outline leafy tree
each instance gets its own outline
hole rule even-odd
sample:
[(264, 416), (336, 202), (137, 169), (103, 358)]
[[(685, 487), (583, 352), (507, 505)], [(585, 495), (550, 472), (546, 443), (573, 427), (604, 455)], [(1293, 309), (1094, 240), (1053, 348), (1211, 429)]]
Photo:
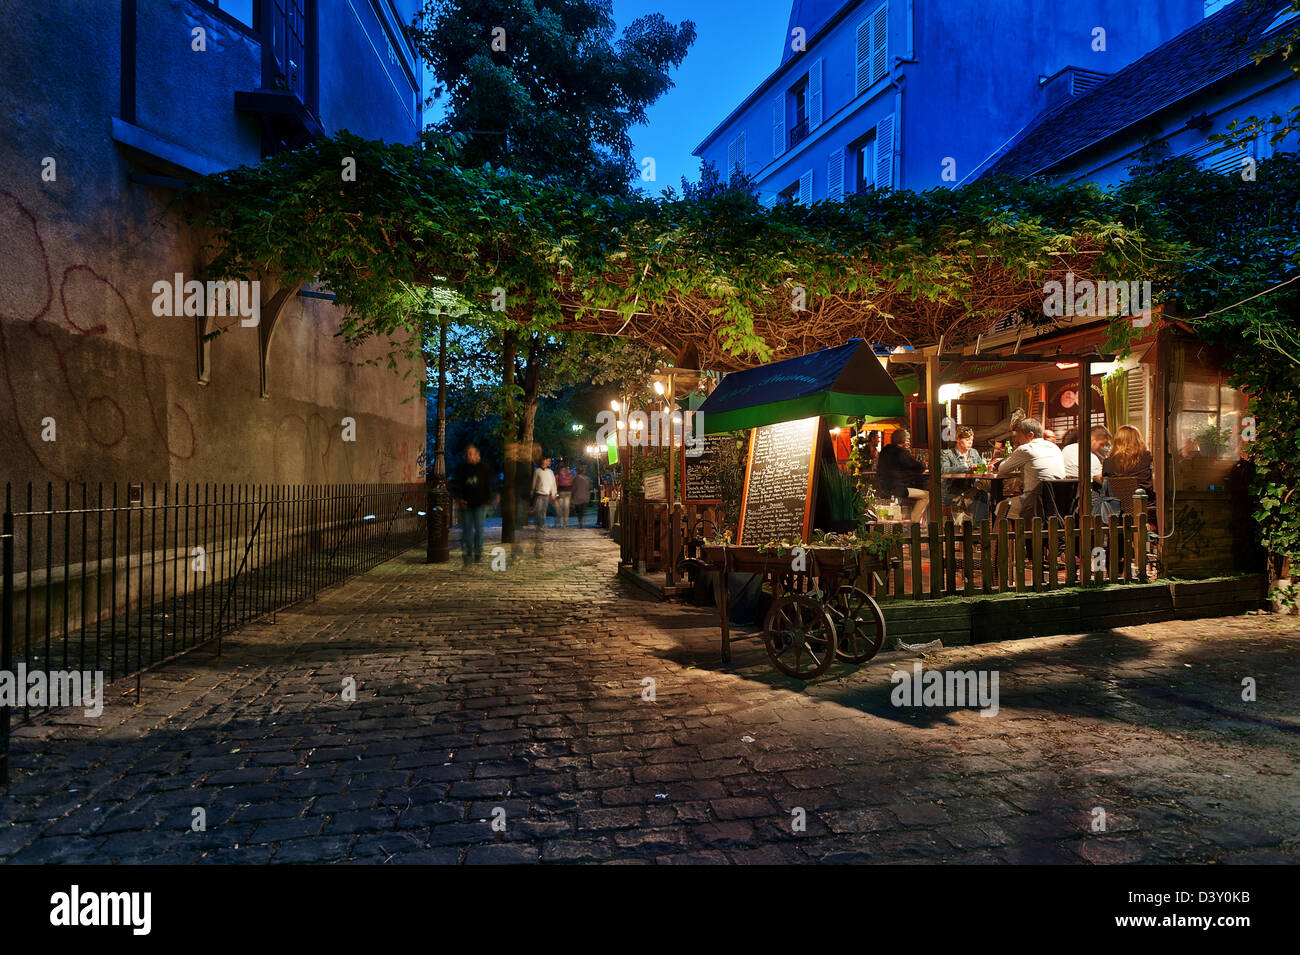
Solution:
[[(611, 1), (600, 0), (428, 0), (406, 32), (436, 78), (435, 97), (449, 96), (449, 113), (431, 132), (453, 136), (462, 165), (508, 168), (599, 195), (627, 194), (635, 166), (629, 129), (646, 121), (646, 109), (672, 86), (669, 72), (681, 63), (696, 35), (690, 20), (674, 26), (658, 13), (636, 19), (616, 41)], [(503, 426), (505, 442), (530, 446), (545, 375), (553, 385), (557, 378), (556, 360), (573, 346), (564, 336), (533, 330), (520, 333), (509, 327), (502, 330)], [(505, 506), (513, 504), (514, 485), (507, 481)], [(521, 348), (525, 355), (522, 370), (514, 367), (515, 356)], [(502, 539), (513, 539), (513, 528), (507, 528)]]
[(1114, 197), (1121, 215), (1145, 234), (1155, 234), (1181, 247), (1164, 304), (1203, 339), (1226, 347), (1231, 384), (1249, 396), (1249, 413), (1256, 418), (1258, 438), (1252, 446), (1256, 522), (1264, 545), (1278, 558), (1300, 561), (1300, 384), (1300, 221), (1300, 155), (1285, 152), (1259, 162), (1254, 179), (1204, 170), (1182, 157), (1141, 170), (1117, 189)]
[(436, 78), (435, 97), (448, 96), (449, 115), (434, 128), (439, 132), (468, 134), (464, 157), (467, 165), (491, 164), (559, 179), (594, 194), (625, 194), (636, 169), (629, 130), (647, 121), (646, 109), (672, 86), (670, 71), (682, 63), (696, 35), (692, 21), (672, 25), (660, 13), (638, 18), (616, 38), (611, 0), (428, 0), (406, 32)]

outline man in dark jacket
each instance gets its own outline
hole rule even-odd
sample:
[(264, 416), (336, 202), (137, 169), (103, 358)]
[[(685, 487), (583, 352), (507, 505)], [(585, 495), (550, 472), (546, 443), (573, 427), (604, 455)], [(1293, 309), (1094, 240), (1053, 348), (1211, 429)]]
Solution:
[(881, 451), (877, 461), (877, 477), (881, 492), (887, 497), (912, 502), (910, 521), (920, 521), (929, 502), (929, 492), (925, 488), (925, 476), (926, 466), (909, 453), (907, 449), (910, 445), (910, 433), (905, 429), (898, 429), (890, 435), (890, 444)]
[(578, 469), (571, 486), (571, 508), (576, 514), (578, 521), (578, 525), (581, 530), (584, 526), (584, 511), (590, 497), (591, 483), (584, 470)]
[(471, 444), (466, 449), (466, 457), (457, 475), (456, 488), (464, 516), (462, 522), (462, 541), (463, 565), (468, 567), (471, 562), (479, 562), (482, 557), (484, 526), (487, 507), (492, 498), (492, 475), (487, 462), (483, 461), (476, 446)]

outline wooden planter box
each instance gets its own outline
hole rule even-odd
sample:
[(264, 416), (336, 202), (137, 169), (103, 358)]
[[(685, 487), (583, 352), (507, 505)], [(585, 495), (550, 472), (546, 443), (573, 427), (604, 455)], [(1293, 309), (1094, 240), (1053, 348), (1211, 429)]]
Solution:
[(1265, 606), (1267, 601), (1267, 580), (1264, 575), (1251, 575), (1242, 577), (1197, 581), (1175, 582), (1169, 584), (1175, 619), (1188, 619), (1238, 614)]

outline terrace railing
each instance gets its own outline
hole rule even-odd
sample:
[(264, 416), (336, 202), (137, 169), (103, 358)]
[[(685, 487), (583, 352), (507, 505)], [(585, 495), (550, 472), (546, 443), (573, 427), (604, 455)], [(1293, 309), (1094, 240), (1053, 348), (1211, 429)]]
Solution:
[[(425, 484), (259, 485), (50, 485), (39, 491), (30, 484), (20, 490), (6, 484), (3, 523), (3, 605), (0, 609), (0, 672), (100, 671), (106, 684), (133, 674), (138, 675), (154, 665), (215, 640), (218, 654), (222, 635), (248, 622), (274, 613), (398, 554), (424, 539)], [(0, 706), (0, 784), (7, 780), (11, 715), (25, 722), (40, 708), (25, 705)]]

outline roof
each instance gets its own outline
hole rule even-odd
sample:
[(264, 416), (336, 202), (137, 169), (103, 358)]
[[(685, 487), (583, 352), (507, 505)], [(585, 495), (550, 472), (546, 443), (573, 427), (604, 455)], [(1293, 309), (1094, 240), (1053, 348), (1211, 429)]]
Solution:
[[(860, 0), (794, 0), (784, 44), (781, 64), (710, 132), (699, 144), (692, 153), (696, 157), (754, 103), (772, 88), (791, 63), (807, 55), (816, 43), (860, 4)], [(803, 26), (807, 32), (804, 51), (796, 52), (790, 48), (790, 32), (796, 26)]]
[[(1087, 148), (1253, 64), (1253, 56), (1276, 19), (1279, 10), (1289, 6), (1289, 0), (1237, 0), (1111, 76), (1086, 93), (1043, 111), (988, 164), (981, 175), (1009, 175), (1023, 178), (1043, 172)], [(1289, 20), (1285, 27), (1294, 27), (1298, 21)]]
[(781, 61), (782, 65), (795, 56), (796, 52), (793, 48), (792, 35), (795, 28), (803, 28), (805, 39), (813, 37), (841, 8), (847, 5), (845, 0), (793, 0), (787, 28), (783, 43)]
[(872, 420), (901, 416), (904, 411), (903, 398), (892, 378), (882, 367), (871, 346), (857, 338), (840, 345), (727, 375), (700, 407), (706, 435), (823, 415), (839, 416), (860, 415)]

